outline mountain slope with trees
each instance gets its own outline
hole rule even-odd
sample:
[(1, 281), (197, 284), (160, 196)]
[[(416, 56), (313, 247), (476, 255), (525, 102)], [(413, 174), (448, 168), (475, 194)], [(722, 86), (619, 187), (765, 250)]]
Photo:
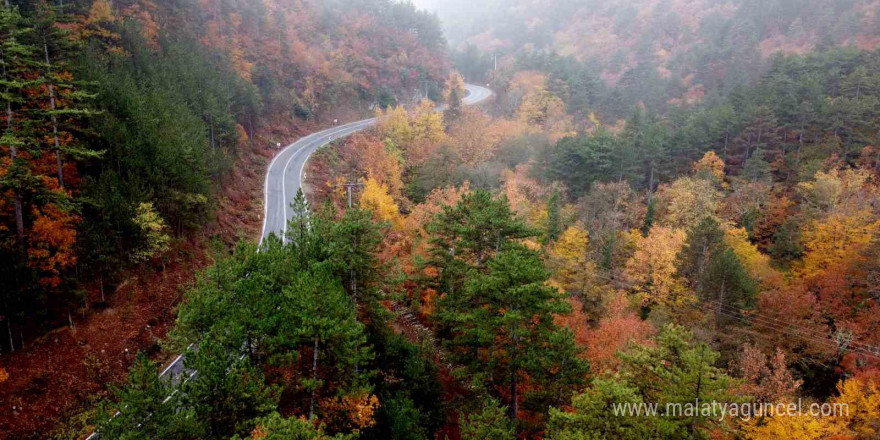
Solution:
[[(350, 2), (96, 1), (51, 2), (9, 1), (1, 10), (3, 128), (0, 167), (0, 328), (4, 382), (0, 386), (4, 402), (27, 401), (35, 407), (3, 420), (1, 431), (19, 434), (45, 430), (61, 413), (83, 405), (92, 393), (106, 393), (108, 378), (117, 378), (134, 359), (127, 354), (145, 348), (155, 351), (179, 294), (176, 288), (192, 279), (193, 268), (204, 266), (210, 247), (257, 235), (262, 174), (276, 143), (289, 142), (300, 133), (339, 118), (353, 118), (370, 113), (370, 107), (409, 102), (424, 89), (425, 82), (440, 83), (448, 71), (445, 41), (436, 18), (405, 4), (383, 0)], [(72, 376), (56, 375), (57, 359), (64, 359)], [(42, 398), (24, 398), (34, 391)]]
[(586, 114), (596, 110), (608, 124), (627, 115), (633, 106), (641, 103), (656, 111), (663, 111), (671, 105), (715, 102), (741, 85), (754, 82), (763, 75), (775, 55), (803, 54), (835, 47), (852, 47), (864, 50), (874, 49), (879, 43), (877, 4), (872, 0), (776, 0), (768, 1), (734, 0), (721, 1), (709, 0), (690, 1), (664, 0), (579, 1), (557, 0), (534, 1), (500, 0), (481, 2), (422, 0), (417, 5), (438, 11), (452, 39), (456, 66), (469, 78), (484, 78), (493, 67), (496, 55), (503, 76), (518, 70), (537, 70), (552, 76), (549, 88), (566, 101), (570, 109)]
[[(876, 439), (880, 430), (880, 300), (876, 286), (880, 271), (880, 190), (878, 49), (871, 49), (873, 2), (835, 0), (833, 10), (781, 0), (759, 6), (750, 1), (486, 2), (496, 16), (461, 34), (508, 48), (495, 71), (475, 49), (454, 55), (463, 75), (491, 81), (496, 100), (484, 108), (462, 108), (463, 78), (448, 69), (437, 21), (406, 4), (377, 0), (264, 2), (85, 3), (47, 27), (30, 3), (4, 9), (6, 114), (3, 235), (16, 289), (13, 306), (64, 320), (66, 308), (78, 307), (77, 286), (123, 279), (122, 268), (154, 276), (136, 276), (79, 329), (54, 332), (25, 349), (67, 345), (82, 355), (62, 371), (50, 364), (29, 375), (27, 351), (3, 358), (0, 391), (12, 403), (0, 423), (17, 437), (74, 439), (94, 429), (114, 438), (210, 439), (277, 438), (512, 440), (517, 439)], [(228, 209), (255, 210), (240, 198), (259, 199), (259, 183), (241, 190), (235, 184), (256, 181), (286, 123), (300, 132), (342, 115), (369, 112), (380, 118), (375, 127), (320, 149), (307, 164), (305, 193), (297, 193), (286, 235), (254, 244), (255, 234), (202, 225), (216, 212), (220, 225)], [(667, 404), (849, 404), (846, 414), (731, 416), (669, 412)], [(183, 352), (196, 375), (172, 387), (156, 374), (164, 354)], [(90, 322), (113, 323), (113, 315), (126, 325), (99, 327), (123, 343), (103, 347), (77, 335)], [(658, 416), (614, 416), (620, 403), (657, 405)], [(596, 42), (604, 38), (622, 47), (617, 71)], [(30, 330), (19, 310), (11, 328)], [(66, 35), (79, 46), (48, 45)], [(809, 29), (793, 44), (798, 19)], [(121, 304), (126, 292), (144, 292)], [(84, 294), (95, 303), (98, 288)]]

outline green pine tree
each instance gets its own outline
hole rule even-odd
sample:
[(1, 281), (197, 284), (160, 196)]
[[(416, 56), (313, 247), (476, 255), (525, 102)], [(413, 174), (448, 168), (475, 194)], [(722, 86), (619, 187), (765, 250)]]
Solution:
[(51, 127), (52, 143), (50, 150), (54, 152), (56, 159), (57, 176), (60, 188), (65, 188), (65, 183), (63, 167), (65, 156), (80, 161), (84, 159), (100, 157), (101, 153), (91, 149), (85, 144), (66, 139), (74, 139), (72, 132), (80, 130), (85, 118), (94, 113), (89, 107), (90, 102), (96, 95), (85, 92), (78, 81), (67, 79), (65, 74), (69, 73), (67, 57), (77, 54), (71, 38), (57, 23), (67, 18), (58, 13), (58, 7), (49, 4), (44, 0), (37, 2), (34, 24), (34, 31), (31, 36), (35, 39), (34, 44), (42, 56), (40, 61), (36, 66), (40, 74), (39, 83), (46, 86), (45, 96), (40, 97), (48, 102), (48, 106), (31, 109), (34, 117), (46, 120), (47, 126)]
[(494, 198), (488, 191), (479, 190), (463, 196), (461, 201), (454, 206), (446, 206), (431, 222), (427, 227), (432, 235), (432, 265), (440, 269), (439, 283), (441, 290), (453, 295), (461, 291), (469, 268), (473, 267), (480, 271), (485, 269), (486, 261), (512, 240), (537, 236), (538, 232), (528, 226), (512, 212), (506, 197)]
[(125, 440), (185, 439), (200, 438), (204, 433), (202, 427), (196, 420), (194, 411), (189, 407), (182, 406), (181, 395), (174, 392), (171, 382), (160, 377), (157, 366), (144, 355), (139, 354), (129, 373), (127, 383), (122, 387), (113, 389), (115, 400), (114, 404), (103, 403), (95, 418), (98, 433), (101, 437)]
[(0, 85), (3, 91), (0, 95), (4, 109), (4, 128), (0, 144), (9, 149), (10, 165), (2, 180), (2, 188), (13, 191), (16, 239), (19, 246), (23, 246), (25, 241), (24, 202), (23, 194), (29, 190), (34, 179), (29, 162), (19, 156), (20, 150), (26, 146), (28, 142), (23, 132), (22, 119), (16, 113), (26, 102), (26, 90), (34, 84), (28, 76), (35, 48), (23, 43), (31, 29), (26, 28), (24, 20), (17, 7), (12, 7), (7, 4), (0, 12)]
[(204, 429), (204, 439), (227, 439), (234, 435), (248, 435), (255, 427), (255, 418), (267, 415), (276, 409), (280, 393), (280, 387), (266, 385), (262, 372), (246, 357), (242, 357), (230, 352), (226, 347), (211, 338), (207, 338), (200, 343), (197, 350), (188, 350), (185, 359), (186, 368), (198, 373), (180, 385), (181, 402), (184, 407), (191, 408), (197, 421)]
[(497, 400), (488, 397), (485, 402), (480, 407), (478, 412), (473, 412), (467, 415), (460, 415), (459, 422), (462, 440), (512, 440), (515, 438), (514, 431), (514, 426), (510, 419), (506, 417), (507, 407), (500, 406)]
[(356, 302), (368, 295), (372, 286), (372, 282), (378, 279), (379, 273), (376, 258), (374, 253), (377, 247), (382, 241), (387, 224), (373, 222), (370, 210), (355, 208), (347, 209), (339, 220), (334, 220), (335, 212), (330, 208), (326, 207), (318, 216), (316, 231), (326, 242), (325, 246), (327, 255), (326, 262), (337, 276), (344, 281), (346, 289)]
[[(554, 316), (570, 312), (570, 308), (556, 289), (545, 285), (548, 275), (538, 254), (520, 245), (509, 244), (488, 261), (484, 272), (471, 270), (464, 290), (461, 294), (444, 296), (437, 304), (436, 320), (449, 332), (448, 345), (455, 361), (466, 367), (463, 372), (475, 385), (507, 389), (511, 419), (517, 418), (521, 381), (528, 376), (542, 387), (552, 385), (542, 381), (547, 371), (559, 368), (575, 370), (575, 374), (553, 377), (559, 382), (551, 384), (559, 390), (569, 389), (579, 382), (587, 367), (577, 356), (577, 350), (571, 350), (573, 339), (571, 333), (563, 333), (554, 322)], [(567, 400), (566, 391), (561, 391), (556, 394)], [(571, 339), (570, 343), (564, 343), (558, 339)]]
[(461, 118), (463, 105), (462, 104), (462, 98), (456, 88), (453, 87), (448, 98), (447, 107), (444, 113), (444, 120), (448, 126), (454, 125)]
[(724, 246), (724, 232), (719, 222), (714, 217), (706, 217), (698, 224), (689, 230), (684, 245), (678, 255), (678, 273), (688, 278), (695, 289), (699, 292), (703, 291), (706, 272), (714, 252)]
[(621, 376), (634, 388), (645, 402), (657, 404), (660, 416), (652, 419), (641, 419), (650, 429), (650, 438), (708, 438), (702, 429), (718, 421), (719, 417), (699, 411), (684, 413), (685, 405), (701, 405), (713, 402), (737, 402), (742, 399), (730, 394), (737, 382), (715, 365), (721, 355), (703, 343), (696, 342), (692, 333), (681, 326), (670, 324), (662, 329), (652, 345), (638, 345), (619, 355), (623, 363)]
[(562, 231), (561, 216), (561, 205), (560, 194), (558, 189), (555, 188), (549, 199), (547, 205), (548, 215), (547, 228), (545, 238), (545, 244), (557, 240)]
[[(316, 400), (319, 388), (324, 388), (331, 383), (341, 384), (357, 382), (359, 365), (369, 358), (369, 351), (365, 348), (366, 338), (363, 325), (357, 321), (355, 305), (344, 290), (340, 281), (324, 266), (313, 273), (303, 272), (296, 275), (291, 284), (284, 289), (282, 311), (277, 315), (280, 320), (278, 333), (269, 333), (269, 338), (292, 348), (309, 347), (311, 356), (307, 361), (310, 366), (309, 377), (303, 385), (309, 395), (309, 417), (314, 417)], [(284, 350), (275, 348), (274, 352), (283, 354)], [(327, 376), (321, 378), (319, 372)]]
[[(254, 422), (257, 427), (253, 433), (244, 440), (354, 440), (357, 435), (349, 435), (337, 434), (332, 437), (324, 433), (322, 427), (316, 427), (312, 422), (303, 420), (295, 417), (285, 418), (276, 412), (260, 418)], [(236, 434), (231, 440), (240, 440), (243, 438)]]
[(713, 252), (702, 282), (703, 289), (701, 293), (704, 300), (710, 301), (715, 305), (717, 322), (729, 321), (723, 312), (730, 309), (742, 309), (750, 306), (757, 290), (757, 285), (732, 249), (726, 246)]
[(616, 377), (600, 377), (593, 380), (589, 388), (582, 393), (572, 398), (571, 405), (573, 411), (564, 411), (554, 408), (550, 409), (547, 431), (547, 439), (552, 440), (639, 440), (651, 438), (651, 427), (643, 418), (625, 414), (614, 414), (614, 405), (638, 405), (644, 403), (639, 390), (622, 378)]

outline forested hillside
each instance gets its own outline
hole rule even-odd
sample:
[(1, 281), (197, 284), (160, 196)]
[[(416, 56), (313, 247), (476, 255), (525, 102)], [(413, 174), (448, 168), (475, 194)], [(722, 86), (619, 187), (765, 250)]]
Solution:
[[(191, 281), (194, 267), (202, 267), (208, 243), (230, 243), (241, 237), (253, 237), (260, 221), (260, 192), (263, 170), (277, 143), (288, 143), (299, 133), (339, 118), (350, 119), (370, 113), (372, 107), (408, 102), (424, 91), (426, 81), (438, 84), (447, 73), (446, 43), (435, 17), (416, 11), (411, 5), (382, 0), (347, 2), (309, 1), (92, 1), (10, 1), (0, 10), (0, 85), (4, 115), (0, 165), (0, 340), (4, 415), (0, 431), (22, 435), (47, 430), (58, 415), (106, 390), (108, 378), (118, 378), (132, 360), (127, 354), (155, 345), (167, 327), (179, 284)], [(66, 363), (71, 376), (58, 376), (56, 362)], [(64, 326), (70, 329), (41, 339), (47, 331)]]
[[(346, 196), (339, 184), (358, 175), (361, 179), (360, 206), (391, 227), (377, 253), (388, 274), (403, 273), (378, 284), (382, 293), (415, 309), (451, 361), (449, 375), (471, 389), (466, 395), (496, 398), (505, 409), (477, 406), (471, 396), (448, 402), (465, 415), (458, 424), (462, 438), (476, 439), (490, 431), (505, 439), (512, 428), (520, 438), (749, 438), (869, 439), (878, 432), (877, 380), (880, 310), (875, 287), (880, 219), (878, 183), (876, 74), (877, 52), (834, 49), (775, 59), (760, 80), (738, 87), (714, 105), (670, 108), (666, 115), (636, 106), (624, 122), (608, 127), (590, 113), (578, 124), (546, 75), (533, 71), (519, 71), (509, 79), (495, 78), (502, 91), (489, 113), (452, 107), (440, 118), (428, 102), (408, 112), (400, 107), (384, 113), (378, 129), (318, 152), (308, 171), (313, 201), (328, 200), (338, 209), (345, 209)], [(742, 421), (713, 417), (623, 417), (614, 415), (614, 404), (694, 402), (824, 402), (860, 408), (847, 417), (766, 415)], [(528, 258), (526, 249), (538, 251), (547, 273), (529, 271), (537, 262)], [(529, 361), (515, 358), (519, 343), (528, 339)], [(573, 354), (590, 363), (589, 371), (568, 357)], [(521, 314), (531, 317), (528, 331), (519, 326)], [(543, 292), (537, 286), (552, 286), (562, 297)], [(457, 79), (447, 80), (450, 98)], [(548, 310), (558, 328), (544, 321)]]
[[(526, 98), (516, 112), (504, 114), (506, 103), (498, 101), (490, 113), (460, 106), (461, 79), (452, 74), (446, 81), (447, 110), (439, 113), (432, 102), (380, 111), (378, 127), (320, 149), (307, 167), (310, 206), (299, 193), (284, 242), (271, 238), (260, 249), (245, 245), (201, 274), (199, 284), (186, 295), (170, 345), (187, 351), (187, 364), (201, 373), (171, 397), (172, 407), (161, 404), (172, 391), (157, 378), (154, 365), (142, 359), (126, 385), (97, 417), (100, 429), (120, 437), (136, 432), (168, 438), (357, 438), (426, 439), (440, 436), (470, 440), (695, 438), (700, 439), (873, 439), (878, 433), (878, 304), (875, 290), (880, 223), (877, 154), (867, 143), (874, 131), (861, 132), (848, 143), (818, 122), (803, 127), (819, 133), (810, 141), (795, 135), (780, 136), (779, 150), (751, 144), (743, 167), (720, 139), (684, 155), (668, 140), (685, 134), (675, 120), (637, 111), (616, 133), (600, 126), (590, 133), (572, 133), (572, 120), (559, 105), (541, 106)], [(702, 412), (672, 413), (667, 405), (713, 404), (835, 405), (849, 409), (836, 415)], [(797, 76), (788, 67), (819, 63), (816, 72), (837, 71), (826, 64), (855, 58), (853, 67), (869, 65), (877, 54), (836, 50), (788, 59), (777, 67), (782, 75)], [(758, 102), (779, 84), (766, 80), (742, 89), (743, 98)], [(619, 404), (658, 405), (656, 416), (615, 414)], [(345, 183), (357, 184), (349, 207)], [(799, 160), (768, 160), (771, 154)], [(115, 407), (123, 414), (107, 422)]]
[[(0, 357), (0, 428), (14, 438), (77, 439), (96, 429), (103, 438), (194, 439), (573, 440), (590, 439), (875, 440), (880, 434), (880, 50), (875, 47), (878, 3), (864, 1), (579, 1), (571, 0), (443, 2), (456, 72), (450, 70), (438, 21), (409, 4), (380, 0), (118, 3), (98, 1), (56, 10), (44, 4), (11, 5), (3, 10), (3, 101), (7, 110), (2, 177), (4, 323), (15, 355)], [(261, 178), (276, 142), (355, 116), (376, 116), (376, 125), (318, 149), (301, 172), (303, 190), (292, 199), (284, 233), (255, 244)], [(464, 79), (490, 84), (496, 97), (482, 107), (463, 107)], [(181, 352), (187, 370), (171, 382), (159, 376), (160, 363)], [(90, 321), (122, 343), (99, 345), (87, 337)], [(31, 335), (70, 316), (70, 326), (31, 343)], [(230, 212), (251, 212), (240, 221), (229, 221)]]
[[(493, 67), (493, 56), (497, 55), (501, 70), (535, 69), (554, 74), (565, 94), (579, 95), (569, 103), (572, 110), (597, 109), (608, 123), (626, 114), (635, 104), (643, 103), (657, 112), (672, 104), (710, 102), (720, 99), (736, 87), (759, 79), (774, 54), (798, 54), (840, 46), (852, 46), (865, 50), (873, 49), (880, 41), (880, 20), (877, 3), (870, 0), (699, 0), (695, 1), (661, 0), (584, 1), (578, 0), (552, 0), (536, 1), (498, 0), (483, 2), (421, 0), (416, 4), (438, 10), (452, 41), (459, 70), (476, 79)], [(614, 90), (602, 91), (604, 85)]]

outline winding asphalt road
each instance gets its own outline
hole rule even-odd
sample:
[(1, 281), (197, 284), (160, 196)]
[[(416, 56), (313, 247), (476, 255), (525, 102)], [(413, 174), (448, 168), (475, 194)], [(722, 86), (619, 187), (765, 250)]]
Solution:
[[(261, 241), (273, 233), (281, 237), (285, 235), (288, 220), (292, 215), (290, 204), (303, 183), (304, 168), (309, 158), (316, 150), (332, 141), (372, 127), (377, 123), (376, 117), (338, 126), (308, 135), (282, 149), (271, 162), (267, 170), (264, 187), (265, 200), (264, 211), (264, 220), (261, 237)], [(489, 89), (471, 84), (466, 84), (467, 95), (462, 102), (467, 105), (477, 104), (489, 98), (493, 94)]]
[[(264, 220), (261, 241), (273, 233), (282, 237), (286, 231), (287, 221), (292, 215), (289, 205), (302, 185), (303, 172), (305, 165), (312, 153), (333, 140), (345, 137), (373, 126), (377, 121), (376, 117), (338, 126), (308, 135), (282, 149), (271, 162), (266, 174), (264, 191), (265, 195)], [(184, 355), (180, 355), (160, 373), (160, 377), (168, 381), (174, 387), (194, 377), (198, 372), (185, 368)], [(467, 95), (462, 102), (467, 105), (477, 104), (489, 98), (493, 94), (490, 90), (479, 86), (466, 84)], [(94, 431), (86, 440), (98, 440), (101, 436)], [(442, 106), (437, 110), (443, 110)]]

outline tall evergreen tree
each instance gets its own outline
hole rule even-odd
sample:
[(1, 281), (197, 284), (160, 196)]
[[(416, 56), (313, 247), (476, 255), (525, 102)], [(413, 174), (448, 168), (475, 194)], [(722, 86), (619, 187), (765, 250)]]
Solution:
[(247, 435), (255, 428), (255, 418), (267, 415), (276, 409), (280, 393), (279, 387), (266, 384), (262, 372), (254, 366), (249, 358), (230, 353), (227, 348), (211, 338), (207, 338), (200, 343), (197, 350), (189, 350), (186, 354), (185, 368), (198, 373), (181, 384), (180, 394), (183, 407), (192, 409), (195, 418), (205, 430), (203, 439), (227, 439), (234, 435)]
[(588, 367), (573, 352), (557, 349), (562, 345), (552, 343), (560, 330), (553, 320), (555, 315), (570, 312), (570, 308), (556, 289), (545, 285), (548, 275), (537, 253), (515, 244), (509, 244), (487, 261), (485, 271), (471, 270), (463, 293), (455, 295), (447, 295), (439, 301), (436, 319), (451, 330), (448, 344), (456, 361), (466, 366), (466, 373), (476, 384), (507, 389), (510, 417), (516, 420), (520, 395), (520, 383), (527, 378), (539, 383), (543, 373), (549, 369), (572, 368), (581, 374), (566, 375), (566, 379), (576, 383), (558, 383), (553, 385), (564, 387), (574, 386)]
[(449, 94), (446, 110), (444, 112), (444, 120), (448, 126), (455, 124), (462, 117), (462, 99), (457, 88), (453, 87)]
[(371, 287), (371, 283), (377, 279), (378, 271), (377, 261), (374, 253), (378, 245), (382, 242), (383, 230), (387, 228), (387, 224), (373, 222), (372, 214), (369, 210), (358, 208), (351, 208), (346, 210), (340, 219), (334, 220), (335, 210), (328, 206), (323, 209), (319, 215), (320, 219), (317, 230), (320, 235), (325, 237), (327, 257), (326, 262), (334, 273), (344, 281), (347, 290), (352, 297), (357, 302), (366, 295)]
[(688, 278), (698, 292), (703, 290), (707, 270), (713, 254), (724, 247), (724, 232), (719, 222), (714, 217), (706, 217), (695, 226), (689, 230), (684, 244), (678, 255), (678, 273)]
[(714, 302), (716, 310), (716, 322), (720, 323), (730, 320), (726, 318), (731, 308), (738, 310), (750, 306), (756, 292), (756, 284), (733, 250), (726, 246), (713, 252), (701, 284), (703, 288), (702, 295), (703, 299)]
[(16, 238), (20, 246), (24, 246), (25, 234), (23, 199), (22, 193), (27, 190), (32, 177), (28, 162), (19, 156), (20, 150), (26, 145), (20, 120), (14, 113), (26, 102), (25, 91), (31, 84), (27, 76), (29, 68), (28, 59), (34, 55), (34, 48), (23, 43), (29, 30), (24, 27), (24, 20), (16, 7), (10, 7), (7, 1), (6, 7), (0, 10), (0, 67), (2, 75), (0, 82), (3, 92), (0, 96), (4, 109), (4, 128), (2, 138), (2, 146), (8, 149), (10, 168), (4, 175), (3, 186), (13, 193), (14, 215)]
[[(664, 327), (652, 345), (639, 345), (619, 355), (623, 362), (623, 378), (637, 390), (646, 403), (656, 403), (661, 410), (661, 416), (644, 422), (649, 424), (652, 438), (707, 438), (706, 433), (699, 429), (718, 421), (718, 416), (702, 411), (706, 402), (735, 402), (739, 400), (730, 393), (736, 381), (715, 365), (720, 355), (705, 344), (694, 341), (693, 334), (682, 327), (671, 324)], [(686, 413), (682, 410), (686, 404), (702, 410)], [(670, 413), (676, 408), (680, 408), (676, 414)]]
[[(330, 383), (356, 383), (358, 378), (358, 366), (367, 359), (369, 352), (364, 348), (366, 340), (363, 325), (357, 321), (355, 307), (337, 278), (333, 277), (328, 269), (322, 268), (312, 273), (304, 272), (296, 275), (292, 283), (283, 292), (285, 299), (282, 306), (287, 312), (278, 314), (280, 331), (276, 334), (270, 335), (269, 339), (291, 338), (292, 347), (309, 347), (311, 351), (309, 378), (304, 387), (309, 393), (309, 418), (315, 415), (315, 406), (318, 389)], [(275, 351), (283, 354), (283, 349)]]
[(462, 440), (513, 440), (515, 437), (514, 427), (509, 418), (505, 418), (506, 407), (500, 406), (496, 400), (489, 398), (483, 403), (478, 412), (473, 412), (467, 415), (460, 415), (459, 424), (461, 428), (461, 436)]
[(639, 390), (621, 378), (599, 378), (594, 379), (587, 390), (573, 397), (571, 403), (572, 411), (565, 411), (555, 408), (550, 409), (547, 431), (547, 438), (553, 440), (590, 440), (594, 439), (623, 440), (640, 440), (651, 437), (651, 428), (644, 418), (626, 414), (621, 414), (609, 417), (613, 413), (615, 405), (639, 405), (644, 403)]
[(36, 6), (33, 37), (42, 59), (36, 66), (40, 72), (41, 94), (48, 103), (46, 107), (40, 106), (32, 109), (35, 117), (47, 120), (47, 126), (51, 127), (52, 143), (49, 149), (54, 152), (56, 160), (57, 176), (60, 188), (65, 189), (64, 168), (64, 157), (71, 157), (79, 161), (86, 158), (94, 158), (100, 155), (75, 139), (73, 131), (80, 129), (79, 125), (84, 118), (90, 115), (89, 103), (95, 96), (84, 91), (70, 75), (67, 58), (74, 54), (75, 49), (68, 34), (58, 26), (58, 22), (66, 19), (57, 12), (58, 8), (49, 4), (44, 0), (40, 0)]
[(103, 438), (134, 440), (152, 440), (159, 439), (182, 440), (200, 437), (205, 433), (197, 422), (193, 408), (182, 406), (181, 394), (175, 393), (171, 381), (159, 376), (158, 367), (143, 354), (139, 354), (129, 373), (127, 382), (122, 388), (113, 389), (117, 404), (112, 407), (102, 406), (95, 417), (98, 434)]
[(548, 200), (547, 205), (548, 216), (547, 223), (547, 227), (545, 235), (545, 242), (556, 241), (562, 232), (561, 215), (561, 203), (559, 190), (555, 188), (553, 192)]
[(537, 232), (528, 226), (512, 212), (505, 196), (494, 198), (488, 191), (480, 190), (463, 196), (460, 202), (453, 206), (446, 206), (431, 222), (428, 227), (432, 235), (432, 259), (431, 264), (440, 269), (439, 282), (441, 289), (453, 295), (462, 289), (465, 276), (470, 267), (483, 272), (487, 260), (497, 253), (508, 243), (513, 240), (536, 236)]

